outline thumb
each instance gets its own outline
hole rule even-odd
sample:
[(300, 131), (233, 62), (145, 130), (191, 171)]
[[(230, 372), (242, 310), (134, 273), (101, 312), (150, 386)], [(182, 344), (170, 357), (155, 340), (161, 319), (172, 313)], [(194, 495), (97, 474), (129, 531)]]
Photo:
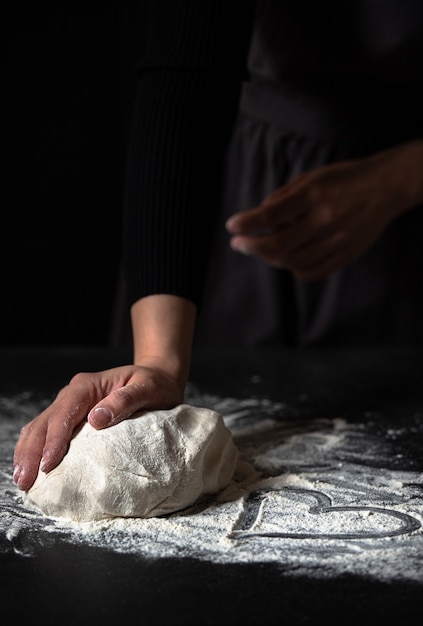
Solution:
[(111, 426), (117, 421), (112, 411), (109, 407), (105, 406), (95, 406), (89, 413), (87, 417), (88, 421), (94, 428), (99, 429), (105, 428)]

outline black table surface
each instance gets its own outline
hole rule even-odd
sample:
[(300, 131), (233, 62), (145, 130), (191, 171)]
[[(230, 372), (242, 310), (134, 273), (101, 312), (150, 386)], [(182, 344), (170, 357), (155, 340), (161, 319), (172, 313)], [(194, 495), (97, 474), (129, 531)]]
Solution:
[[(13, 623), (116, 625), (132, 623), (151, 625), (301, 624), (354, 624), (397, 620), (402, 625), (421, 623), (423, 604), (423, 580), (380, 581), (361, 575), (343, 575), (337, 578), (292, 576), (274, 563), (216, 563), (190, 557), (143, 559), (138, 556), (53, 540), (30, 557), (6, 547), (7, 542), (0, 535), (0, 576), (1, 612)], [(403, 467), (423, 472), (423, 352), (409, 348), (358, 349), (327, 350), (195, 351), (189, 383), (205, 393), (222, 397), (248, 398), (252, 395), (280, 402), (309, 418), (342, 416), (353, 422), (365, 423), (370, 417), (395, 425), (414, 420), (414, 427), (399, 442)], [(61, 347), (0, 348), (0, 399), (14, 398), (28, 390), (45, 398), (53, 395), (78, 371), (94, 371), (125, 363), (129, 357), (125, 352), (99, 348)], [(3, 467), (8, 471), (13, 450), (9, 445)]]

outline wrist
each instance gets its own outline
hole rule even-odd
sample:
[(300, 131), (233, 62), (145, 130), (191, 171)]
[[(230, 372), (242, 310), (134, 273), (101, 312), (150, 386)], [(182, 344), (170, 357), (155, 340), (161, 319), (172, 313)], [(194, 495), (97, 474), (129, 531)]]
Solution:
[(133, 336), (133, 352), (134, 364), (159, 370), (176, 381), (178, 385), (185, 386), (188, 378), (191, 360), (192, 345), (196, 315), (196, 307), (191, 301), (177, 296), (165, 294), (154, 294), (140, 299), (131, 307), (131, 316)]
[(386, 188), (392, 213), (391, 218), (394, 219), (409, 210), (423, 203), (423, 140), (416, 139), (385, 150), (375, 155), (370, 158), (379, 169), (381, 182)]

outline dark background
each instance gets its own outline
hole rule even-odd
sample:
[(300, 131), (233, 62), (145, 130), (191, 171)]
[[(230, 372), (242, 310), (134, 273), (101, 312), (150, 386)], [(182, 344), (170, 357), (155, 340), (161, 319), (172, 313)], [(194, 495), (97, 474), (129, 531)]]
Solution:
[(0, 345), (76, 344), (103, 345), (111, 343), (111, 330), (121, 251), (121, 223), (126, 155), (136, 81), (136, 64), (142, 49), (144, 27), (147, 14), (146, 2), (138, 2), (86, 3), (59, 3), (41, 6), (36, 3), (14, 6), (3, 13), (4, 40), (3, 69), (3, 145), (6, 164), (3, 168), (2, 239), (0, 250), (1, 274), (0, 326)]

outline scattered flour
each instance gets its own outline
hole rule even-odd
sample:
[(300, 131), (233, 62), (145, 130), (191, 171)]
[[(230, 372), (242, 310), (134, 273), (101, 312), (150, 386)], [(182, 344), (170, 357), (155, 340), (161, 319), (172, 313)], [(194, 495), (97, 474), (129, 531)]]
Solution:
[[(20, 428), (30, 414), (40, 410), (28, 397), (17, 397), (0, 406), (0, 410), (11, 419), (2, 420), (0, 427), (2, 460), (0, 479), (0, 551), (11, 550), (28, 557), (40, 550), (40, 541), (50, 545), (52, 536), (57, 541), (91, 546), (152, 559), (175, 556), (195, 558), (217, 563), (274, 563), (291, 575), (329, 577), (352, 573), (380, 580), (409, 580), (423, 582), (421, 559), (423, 548), (423, 475), (412, 469), (403, 469), (391, 461), (396, 455), (392, 425), (383, 432), (374, 432), (365, 424), (350, 423), (343, 419), (308, 419), (291, 413), (285, 405), (260, 398), (244, 400), (201, 395), (191, 388), (187, 401), (198, 406), (210, 407), (221, 414), (239, 450), (239, 461), (233, 480), (217, 495), (204, 495), (193, 505), (181, 511), (160, 517), (141, 518), (119, 518), (94, 522), (69, 522), (45, 516), (25, 505), (11, 478), (11, 459)], [(15, 417), (17, 413), (23, 416), (21, 421)]]

